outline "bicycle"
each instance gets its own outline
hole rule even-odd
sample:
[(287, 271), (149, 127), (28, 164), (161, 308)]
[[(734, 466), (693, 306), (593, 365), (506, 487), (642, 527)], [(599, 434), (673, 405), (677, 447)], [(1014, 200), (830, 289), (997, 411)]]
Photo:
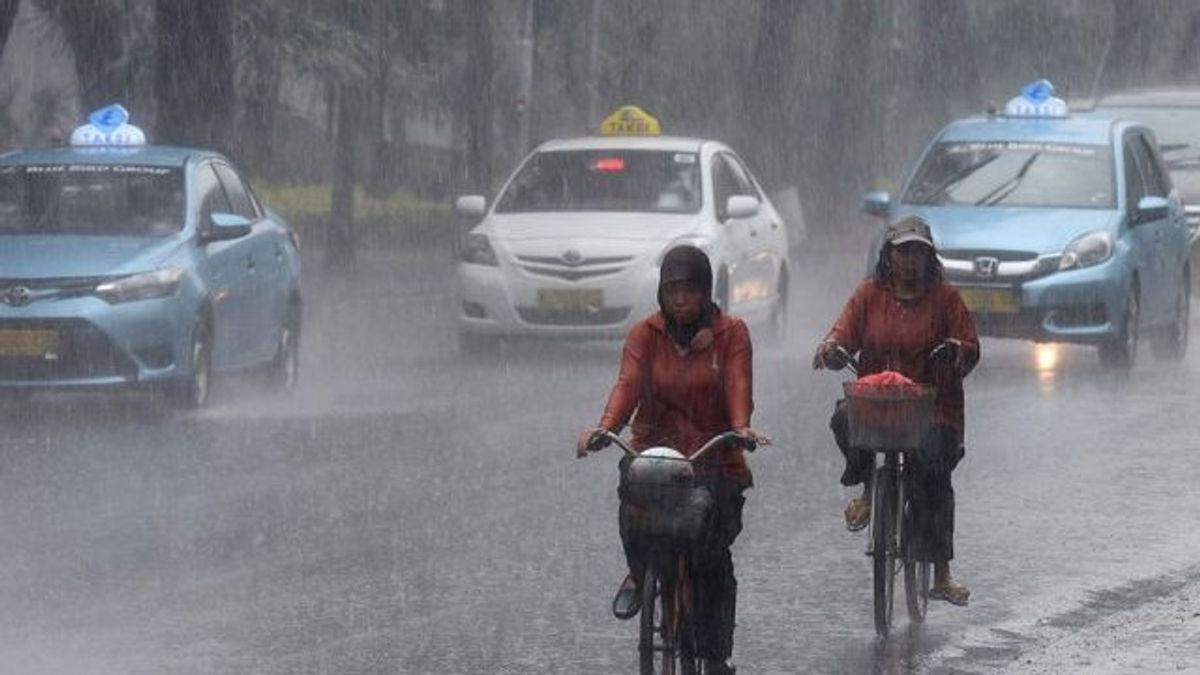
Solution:
[(701, 675), (702, 662), (696, 655), (695, 629), (690, 612), (694, 590), (688, 574), (690, 548), (705, 526), (712, 504), (712, 497), (707, 488), (697, 484), (693, 467), (710, 449), (726, 443), (735, 443), (752, 452), (756, 444), (731, 431), (716, 435), (690, 457), (667, 447), (648, 448), (640, 453), (632, 449), (619, 435), (606, 430), (597, 434), (617, 444), (632, 459), (626, 470), (626, 496), (622, 500), (622, 518), (629, 518), (630, 528), (645, 546), (646, 564), (639, 587), (642, 596), (639, 637), (639, 662), (641, 675)]
[[(876, 633), (886, 639), (892, 626), (895, 577), (903, 570), (908, 616), (913, 623), (922, 623), (925, 619), (933, 573), (933, 563), (916, 558), (912, 506), (910, 499), (912, 477), (906, 461), (906, 454), (919, 448), (931, 424), (935, 389), (919, 384), (916, 392), (869, 393), (857, 391), (854, 382), (843, 382), (843, 389), (847, 401), (850, 447), (870, 452), (873, 459), (873, 476), (867, 552), (873, 561), (873, 610)], [(856, 358), (838, 345), (827, 365), (832, 370), (850, 369), (857, 378), (860, 368)], [(936, 359), (945, 358), (938, 347), (931, 356)]]

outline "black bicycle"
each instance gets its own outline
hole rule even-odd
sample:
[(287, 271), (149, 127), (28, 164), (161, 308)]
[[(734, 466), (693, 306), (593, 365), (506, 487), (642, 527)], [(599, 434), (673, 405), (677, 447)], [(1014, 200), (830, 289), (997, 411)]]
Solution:
[[(847, 402), (850, 447), (869, 451), (874, 459), (867, 554), (873, 560), (873, 606), (876, 631), (882, 637), (888, 637), (892, 623), (895, 577), (903, 571), (906, 602), (910, 620), (916, 623), (924, 622), (933, 575), (933, 563), (917, 558), (912, 503), (910, 497), (912, 480), (905, 454), (918, 449), (931, 425), (935, 389), (921, 385), (889, 391), (858, 390), (853, 382), (844, 382), (843, 388)], [(857, 359), (838, 345), (826, 364), (832, 370), (850, 369), (857, 377), (859, 370)], [(943, 358), (942, 354), (935, 353), (934, 358)]]
[(640, 674), (645, 675), (701, 675), (703, 662), (696, 656), (696, 635), (691, 612), (693, 605), (693, 586), (689, 573), (689, 552), (705, 526), (712, 507), (712, 497), (707, 488), (697, 484), (693, 467), (711, 448), (727, 443), (735, 443), (752, 452), (756, 445), (731, 431), (715, 436), (690, 457), (667, 447), (650, 448), (638, 454), (616, 434), (604, 430), (601, 435), (619, 446), (632, 460), (626, 469), (621, 517), (646, 553), (646, 565), (639, 587), (641, 594), (639, 649)]

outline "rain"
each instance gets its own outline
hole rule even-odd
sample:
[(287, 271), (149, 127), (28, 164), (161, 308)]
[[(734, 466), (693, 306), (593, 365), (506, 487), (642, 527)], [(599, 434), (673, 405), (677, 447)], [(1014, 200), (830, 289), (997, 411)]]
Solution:
[[(815, 372), (809, 362), (843, 305), (874, 265), (888, 219), (919, 203), (903, 191), (926, 148), (951, 121), (1004, 119), (1005, 103), (1045, 78), (1073, 120), (1120, 118), (1146, 123), (1147, 160), (1172, 189), (1128, 208), (1182, 215), (1199, 199), (1200, 82), (1200, 1), (966, 0), (214, 0), (0, 0), (0, 285), (0, 673), (638, 673), (639, 620), (616, 620), (610, 606), (627, 568), (618, 531), (618, 447), (576, 459), (577, 434), (597, 424), (618, 375), (626, 331), (654, 311), (661, 255), (679, 241), (722, 250), (685, 228), (712, 208), (700, 195), (701, 141), (717, 141), (733, 172), (762, 191), (744, 213), (772, 223), (741, 238), (768, 251), (738, 259), (745, 278), (717, 259), (715, 297), (748, 322), (753, 343), (753, 427), (774, 440), (747, 456), (754, 477), (732, 552), (738, 584), (732, 665), (741, 673), (1147, 673), (1200, 671), (1200, 540), (1183, 517), (1200, 509), (1195, 408), (1200, 372), (1185, 339), (1195, 321), (1188, 277), (1197, 214), (1184, 244), (1161, 244), (1135, 284), (1143, 325), (1133, 341), (1068, 339), (1105, 307), (1079, 309), (1059, 337), (1000, 336), (981, 314), (981, 361), (965, 382), (965, 457), (953, 473), (956, 505), (954, 577), (971, 588), (969, 607), (931, 601), (924, 622), (909, 621), (899, 580), (892, 631), (881, 638), (872, 622), (872, 570), (865, 533), (847, 533), (841, 510), (856, 491), (838, 484), (844, 464), (828, 425), (848, 372)], [(229, 206), (211, 209), (189, 188), (168, 205), (217, 215), (174, 223), (150, 254), (124, 237), (97, 237), (68, 254), (21, 229), (16, 182), (30, 164), (73, 173), (75, 163), (185, 181), (209, 164)], [(132, 346), (120, 379), (53, 378), (69, 339), (53, 321), (98, 322), (143, 303), (238, 297), (237, 287), (198, 291), (209, 263), (262, 229), (278, 236), (247, 297), (263, 304), (204, 338), (213, 373), (199, 397), (185, 363), (200, 363), (191, 322), (163, 354)], [(683, 140), (657, 153), (679, 194), (633, 215), (604, 203), (587, 211), (527, 206), (570, 175), (643, 171), (654, 152), (595, 143), (613, 119)], [(72, 133), (118, 103), (151, 145), (195, 149), (72, 148)], [(602, 277), (580, 276), (599, 264), (636, 266), (638, 295), (617, 309)], [(1071, 238), (1037, 259), (1064, 276), (1088, 253)], [(993, 197), (1027, 194), (1044, 146)], [(111, 272), (63, 272), (126, 249), (138, 249)], [(577, 167), (525, 160), (542, 146), (584, 157)], [(1149, 275), (1171, 258), (1173, 284), (1160, 299)], [(513, 300), (521, 282), (541, 278), (534, 308)], [(604, 236), (571, 236), (588, 216), (608, 229)], [(79, 179), (63, 200), (112, 185)], [(1105, 240), (1103, 256), (1124, 256), (1126, 244)], [(221, 167), (242, 177), (249, 189), (233, 191)], [(184, 250), (212, 260), (177, 268)], [(160, 330), (141, 316), (134, 335)], [(1096, 157), (1126, 167), (1106, 146)], [(933, 191), (954, 194), (963, 175)]]

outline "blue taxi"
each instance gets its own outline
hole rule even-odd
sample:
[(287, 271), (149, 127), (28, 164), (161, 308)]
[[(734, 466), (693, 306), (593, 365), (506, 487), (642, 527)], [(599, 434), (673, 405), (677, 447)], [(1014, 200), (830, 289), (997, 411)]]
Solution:
[(291, 388), (298, 376), (301, 305), (297, 241), (284, 221), (262, 206), (229, 160), (214, 151), (147, 145), (142, 131), (126, 122), (124, 109), (116, 105), (93, 114), (90, 123), (75, 130), (70, 147), (15, 151), (0, 156), (0, 390), (160, 385), (182, 407), (200, 407), (208, 401), (212, 373), (260, 368), (279, 389)]
[(1000, 112), (954, 121), (937, 134), (923, 151), (904, 183), (896, 204), (888, 193), (870, 193), (865, 209), (890, 220), (915, 213), (929, 222), (947, 278), (957, 285), (982, 335), (1096, 345), (1103, 364), (1124, 369), (1135, 363), (1140, 337), (1149, 336), (1155, 355), (1168, 360), (1184, 358), (1188, 341), (1189, 283), (1189, 234), (1183, 207), (1150, 128), (1133, 120), (1073, 117), (1045, 80), (1030, 84)]

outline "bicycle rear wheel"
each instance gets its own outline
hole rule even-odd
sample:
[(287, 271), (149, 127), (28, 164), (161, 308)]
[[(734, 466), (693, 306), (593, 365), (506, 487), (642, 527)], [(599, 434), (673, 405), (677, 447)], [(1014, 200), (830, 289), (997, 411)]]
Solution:
[(896, 473), (890, 459), (888, 464), (877, 469), (873, 488), (874, 494), (872, 501), (873, 567), (873, 602), (875, 628), (879, 637), (888, 637), (893, 616), (894, 584), (897, 568), (895, 539), (897, 522), (895, 517), (897, 492)]

